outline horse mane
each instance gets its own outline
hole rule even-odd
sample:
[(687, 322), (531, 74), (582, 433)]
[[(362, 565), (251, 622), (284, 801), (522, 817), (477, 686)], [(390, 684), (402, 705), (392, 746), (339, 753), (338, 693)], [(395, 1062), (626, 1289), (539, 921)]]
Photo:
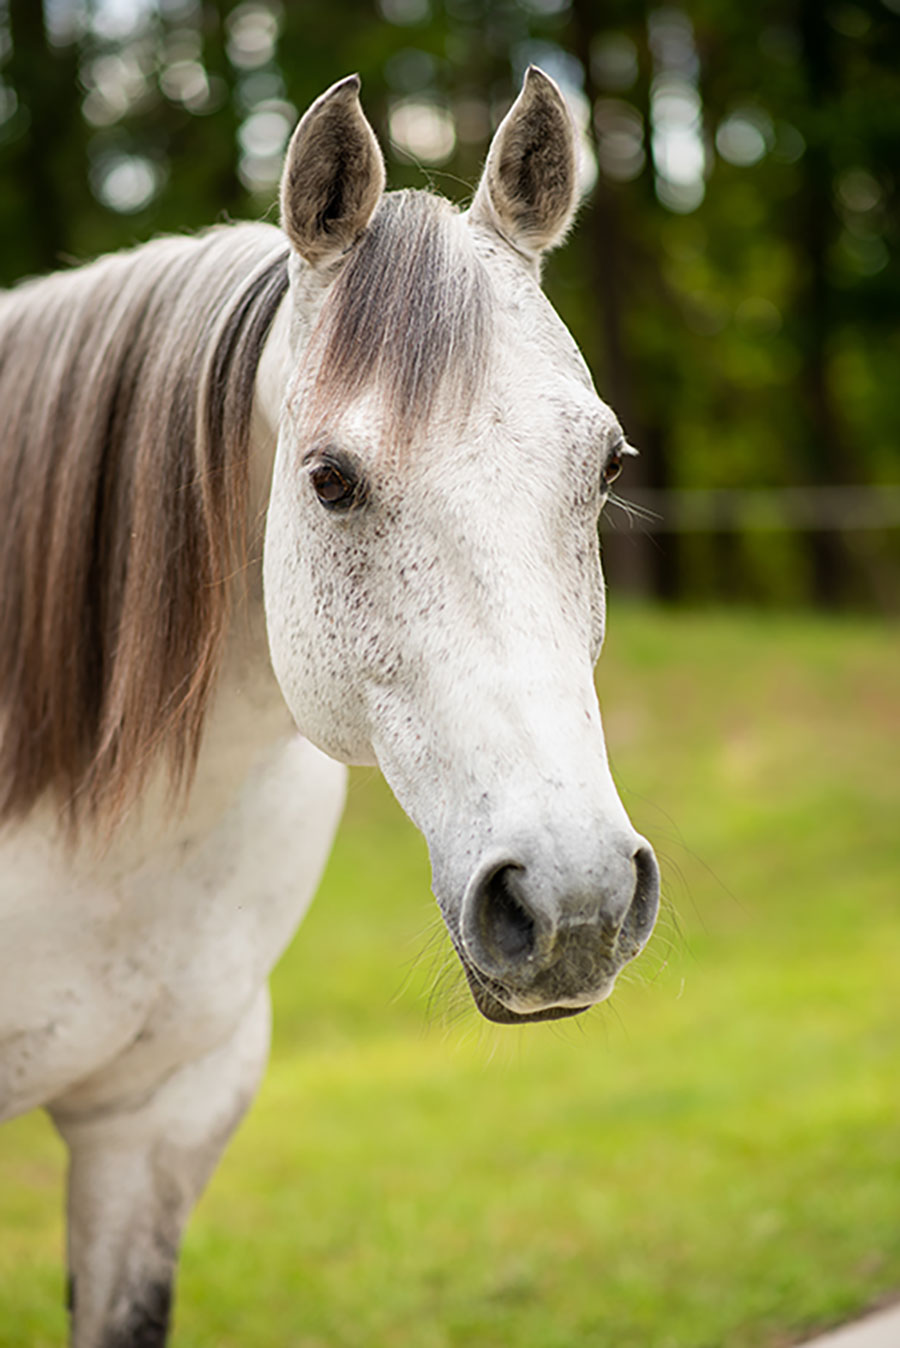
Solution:
[(190, 782), (229, 612), (229, 581), (245, 558), (250, 422), (257, 365), (274, 316), (287, 287), (287, 248), (281, 232), (264, 225), (221, 226), (193, 238), (166, 238), (0, 294), (0, 392), (4, 423), (0, 445), (0, 494), (5, 516), (0, 532), (0, 821), (24, 817), (46, 792), (53, 796), (72, 830), (82, 821), (115, 823), (164, 753), (176, 785)]

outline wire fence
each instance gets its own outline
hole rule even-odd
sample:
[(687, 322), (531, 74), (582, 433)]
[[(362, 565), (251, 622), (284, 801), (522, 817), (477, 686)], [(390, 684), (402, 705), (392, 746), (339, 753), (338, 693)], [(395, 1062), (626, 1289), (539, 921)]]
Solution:
[[(796, 486), (776, 488), (711, 488), (671, 489), (635, 488), (625, 497), (613, 496), (610, 500), (629, 516), (633, 526), (651, 534), (709, 532), (834, 531), (838, 532), (900, 529), (900, 483), (875, 486)], [(620, 529), (623, 523), (619, 511), (617, 519), (609, 522)]]

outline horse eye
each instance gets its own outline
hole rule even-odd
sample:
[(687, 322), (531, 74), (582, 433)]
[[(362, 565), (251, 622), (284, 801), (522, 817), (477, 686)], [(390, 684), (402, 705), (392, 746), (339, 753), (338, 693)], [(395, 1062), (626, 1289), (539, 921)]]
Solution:
[(312, 469), (310, 475), (313, 486), (319, 500), (326, 508), (333, 509), (347, 508), (355, 502), (358, 492), (358, 483), (348, 474), (329, 462), (321, 462)]
[(605, 466), (602, 474), (604, 487), (609, 487), (619, 476), (622, 470), (623, 462), (623, 457), (620, 451), (614, 451)]

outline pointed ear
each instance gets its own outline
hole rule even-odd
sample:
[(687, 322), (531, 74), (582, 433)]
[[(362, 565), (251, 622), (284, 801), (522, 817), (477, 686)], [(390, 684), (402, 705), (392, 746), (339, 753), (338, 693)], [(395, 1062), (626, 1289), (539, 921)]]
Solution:
[(359, 101), (360, 79), (354, 74), (333, 85), (312, 104), (299, 123), (288, 146), (280, 190), (282, 227), (294, 249), (313, 266), (330, 263), (353, 245), (365, 229), (385, 188), (385, 173), (382, 155), (373, 131), (363, 113)]
[(493, 137), (480, 185), (472, 205), (472, 217), (491, 225), (518, 250), (533, 259), (561, 242), (570, 224), (577, 206), (577, 155), (574, 125), (564, 99), (555, 81), (533, 65), (527, 71), (520, 94)]

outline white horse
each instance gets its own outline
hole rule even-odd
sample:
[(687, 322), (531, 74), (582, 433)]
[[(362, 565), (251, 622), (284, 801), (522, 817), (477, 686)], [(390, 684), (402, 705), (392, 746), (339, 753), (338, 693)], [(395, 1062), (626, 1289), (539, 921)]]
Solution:
[(538, 287), (542, 254), (562, 240), (576, 207), (575, 139), (558, 88), (535, 68), (494, 139), (474, 202), (465, 214), (426, 192), (385, 193), (382, 157), (351, 77), (333, 86), (304, 115), (286, 152), (281, 226), (239, 225), (157, 241), (0, 297), (0, 387), (4, 411), (0, 561), (0, 800), (6, 823), (0, 842), (0, 1118), (44, 1105), (69, 1148), (68, 1240), (73, 1344), (80, 1348), (163, 1344), (180, 1237), (189, 1213), (259, 1084), (269, 1043), (268, 975), (311, 900), (342, 809), (345, 763), (376, 763), (429, 844), (435, 893), (479, 1010), (492, 1020), (515, 1023), (573, 1014), (608, 996), (620, 968), (646, 944), (656, 916), (659, 877), (651, 848), (632, 828), (610, 778), (592, 676), (605, 625), (596, 520), (627, 448), (614, 414), (598, 399), (582, 357)]

